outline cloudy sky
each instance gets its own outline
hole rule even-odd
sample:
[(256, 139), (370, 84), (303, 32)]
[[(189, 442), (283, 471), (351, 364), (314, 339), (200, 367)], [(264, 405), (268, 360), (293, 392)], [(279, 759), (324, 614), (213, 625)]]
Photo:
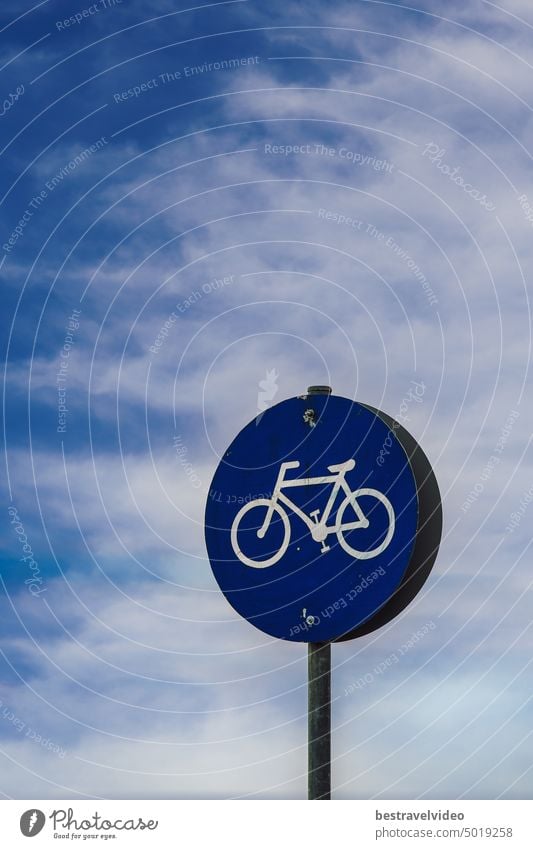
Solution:
[[(531, 798), (531, 534), (533, 483), (530, 278), (533, 255), (532, 107), (533, 11), (528, 0), (403, 3), (384, 0), (186, 3), (179, 0), (70, 2), (7, 0), (2, 4), (1, 213), (2, 336), (4, 348), (0, 681), (0, 793), (13, 798), (306, 798), (306, 651), (303, 645), (273, 640), (237, 616), (219, 591), (206, 558), (202, 521), (211, 478), (226, 445), (266, 402), (282, 401), (316, 382), (396, 416), (407, 408), (407, 424), (434, 465), (443, 498), (445, 525), (439, 560), (422, 592), (400, 617), (369, 636), (333, 647), (333, 778), (335, 798)], [(424, 385), (418, 402), (412, 400), (413, 384)]]

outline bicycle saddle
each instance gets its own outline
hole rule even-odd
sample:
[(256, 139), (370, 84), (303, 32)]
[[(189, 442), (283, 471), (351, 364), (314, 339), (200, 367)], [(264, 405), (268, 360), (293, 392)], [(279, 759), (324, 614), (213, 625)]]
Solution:
[(355, 467), (356, 462), (353, 458), (341, 463), (328, 466), (328, 471), (332, 472), (332, 473), (344, 471), (349, 471)]

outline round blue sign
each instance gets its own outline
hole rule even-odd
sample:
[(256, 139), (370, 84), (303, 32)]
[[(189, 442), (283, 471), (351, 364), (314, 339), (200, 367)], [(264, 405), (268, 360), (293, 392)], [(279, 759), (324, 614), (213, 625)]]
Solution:
[(234, 609), (258, 628), (276, 638), (302, 642), (330, 641), (341, 638), (374, 616), (398, 588), (407, 569), (417, 534), (419, 508), (415, 475), (400, 441), (375, 411), (337, 395), (304, 395), (273, 406), (246, 426), (227, 449), (215, 473), (207, 501), (205, 527), (207, 549), (216, 581)]

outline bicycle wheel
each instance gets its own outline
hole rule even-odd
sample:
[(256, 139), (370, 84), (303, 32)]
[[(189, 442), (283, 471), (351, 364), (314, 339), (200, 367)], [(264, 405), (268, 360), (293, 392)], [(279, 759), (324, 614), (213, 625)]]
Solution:
[[(246, 565), (255, 568), (266, 568), (271, 566), (278, 562), (288, 548), (290, 536), (290, 525), (288, 517), (284, 509), (276, 503), (273, 506), (274, 512), (278, 514), (282, 521), (284, 534), (282, 542), (277, 551), (271, 556), (263, 560), (258, 560), (248, 556), (243, 552), (239, 544), (238, 537), (239, 526), (244, 516), (249, 512), (258, 508), (266, 508), (266, 510), (272, 507), (272, 501), (269, 499), (257, 499), (244, 505), (235, 516), (231, 530), (231, 541), (234, 552), (240, 561)], [(262, 527), (265, 516), (265, 513), (261, 518), (258, 512), (256, 530)]]
[[(382, 553), (388, 546), (393, 536), (395, 528), (395, 516), (393, 508), (387, 497), (377, 490), (366, 488), (362, 488), (351, 493), (341, 504), (338, 511), (336, 532), (339, 543), (346, 552), (359, 559), (371, 559)], [(373, 549), (364, 551), (353, 548), (344, 538), (343, 531), (357, 529), (359, 523), (348, 523), (343, 527), (343, 518), (345, 510), (349, 505), (353, 507), (359, 519), (366, 518), (360, 506), (357, 502), (358, 497), (373, 497), (385, 507), (388, 515), (389, 525), (385, 536), (381, 543)], [(373, 507), (368, 513), (373, 513)], [(363, 527), (362, 523), (359, 527)]]

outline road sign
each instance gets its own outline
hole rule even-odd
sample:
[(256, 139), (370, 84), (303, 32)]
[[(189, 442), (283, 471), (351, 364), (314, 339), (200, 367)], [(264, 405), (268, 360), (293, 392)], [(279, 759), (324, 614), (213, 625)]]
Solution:
[(301, 642), (322, 642), (346, 638), (356, 629), (366, 627), (399, 589), (408, 570), (419, 529), (419, 482), (397, 432), (373, 409), (339, 396), (309, 394), (281, 402), (262, 413), (239, 433), (222, 457), (213, 479), (206, 507), (206, 543), (213, 571), (221, 590), (235, 610), (267, 634), (283, 639)]

